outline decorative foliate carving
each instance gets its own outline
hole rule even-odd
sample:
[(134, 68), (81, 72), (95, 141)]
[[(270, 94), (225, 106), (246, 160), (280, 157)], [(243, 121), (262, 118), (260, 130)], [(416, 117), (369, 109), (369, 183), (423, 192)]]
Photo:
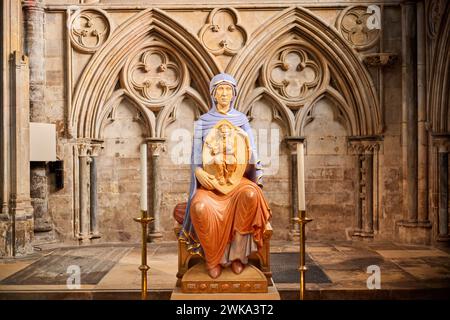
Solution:
[(352, 6), (342, 11), (337, 20), (336, 21), (336, 27), (348, 44), (357, 50), (365, 50), (374, 46), (377, 42), (379, 38), (381, 28), (379, 7), (375, 6)]
[(265, 65), (263, 76), (264, 85), (272, 91), (289, 106), (298, 106), (302, 104), (316, 92), (321, 87), (324, 80), (324, 70), (327, 66), (321, 61), (311, 51), (301, 46), (292, 45), (280, 48), (270, 59)]
[(78, 10), (69, 16), (68, 26), (69, 24), (69, 36), (73, 47), (77, 50), (84, 53), (93, 53), (105, 43), (113, 31), (113, 24), (106, 12), (100, 9), (88, 9), (84, 10)]
[(125, 65), (121, 79), (124, 87), (133, 95), (144, 104), (151, 106), (160, 106), (176, 95), (186, 84), (187, 72), (187, 68), (176, 54), (167, 48), (157, 45), (150, 45), (143, 48), (130, 56)]
[(374, 53), (370, 54), (367, 54), (363, 56), (363, 60), (366, 65), (369, 66), (374, 67), (378, 67), (391, 66), (396, 63), (398, 59), (398, 55), (397, 54), (389, 53)]
[(209, 14), (205, 24), (201, 29), (199, 33), (199, 37), (202, 43), (209, 51), (215, 55), (227, 55), (231, 56), (236, 54), (247, 42), (247, 33), (243, 26), (240, 24), (238, 12), (232, 8), (216, 8)]
[(349, 153), (359, 155), (369, 154), (373, 154), (378, 151), (380, 150), (380, 142), (378, 141), (374, 141), (368, 140), (370, 141), (349, 141), (348, 145), (349, 149)]

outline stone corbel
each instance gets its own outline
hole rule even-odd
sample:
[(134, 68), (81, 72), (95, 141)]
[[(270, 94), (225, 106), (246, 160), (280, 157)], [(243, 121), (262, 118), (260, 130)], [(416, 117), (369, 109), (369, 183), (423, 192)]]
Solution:
[(369, 54), (364, 54), (363, 57), (363, 61), (367, 66), (372, 67), (382, 67), (391, 66), (398, 62), (398, 54), (390, 53), (371, 53)]

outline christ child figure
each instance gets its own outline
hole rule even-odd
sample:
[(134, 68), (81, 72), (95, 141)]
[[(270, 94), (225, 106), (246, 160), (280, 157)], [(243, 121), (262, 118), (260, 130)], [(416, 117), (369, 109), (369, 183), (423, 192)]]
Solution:
[(233, 184), (232, 175), (237, 168), (236, 145), (236, 133), (234, 128), (228, 124), (222, 124), (218, 129), (215, 138), (205, 142), (210, 149), (210, 152), (212, 156), (212, 163), (215, 165), (216, 177), (220, 185)]

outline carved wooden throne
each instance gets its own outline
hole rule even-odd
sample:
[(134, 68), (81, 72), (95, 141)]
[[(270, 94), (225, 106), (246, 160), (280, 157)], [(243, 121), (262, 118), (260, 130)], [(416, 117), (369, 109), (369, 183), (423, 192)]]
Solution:
[[(268, 286), (272, 286), (272, 280), (271, 282), (272, 274), (270, 268), (270, 241), (273, 231), (269, 221), (263, 234), (263, 247), (258, 252), (252, 253), (249, 257), (249, 263), (261, 270), (266, 277)], [(186, 272), (192, 267), (198, 263), (203, 261), (202, 257), (196, 254), (192, 254), (188, 251), (186, 243), (178, 240), (178, 260), (177, 287), (181, 287), (181, 280)], [(175, 224), (174, 231), (176, 236), (178, 237), (182, 226), (186, 209), (187, 203), (180, 203), (175, 206), (173, 214), (175, 219)]]

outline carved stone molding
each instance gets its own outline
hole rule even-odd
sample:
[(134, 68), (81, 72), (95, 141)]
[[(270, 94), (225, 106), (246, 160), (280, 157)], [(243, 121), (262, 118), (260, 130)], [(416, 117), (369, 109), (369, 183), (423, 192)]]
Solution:
[(397, 62), (398, 60), (398, 55), (393, 53), (374, 53), (370, 54), (366, 54), (363, 56), (363, 60), (366, 65), (372, 67), (380, 67), (391, 66)]
[(121, 76), (122, 85), (137, 99), (147, 106), (154, 106), (159, 107), (177, 94), (182, 87), (186, 86), (187, 80), (187, 67), (176, 53), (169, 49), (159, 44), (146, 46), (130, 56), (126, 63)]
[(215, 55), (226, 55), (233, 56), (247, 43), (247, 33), (242, 24), (241, 26), (238, 11), (232, 8), (215, 8), (208, 16), (205, 24), (201, 29), (199, 33), (199, 37), (202, 43), (205, 47), (209, 51)]
[(112, 21), (109, 16), (104, 10), (91, 8), (89, 9), (75, 11), (74, 13), (70, 15), (68, 23), (70, 39), (73, 47), (77, 50), (83, 53), (92, 53), (98, 50), (106, 41), (112, 33), (114, 27)]
[(336, 21), (336, 27), (348, 44), (357, 50), (365, 50), (374, 46), (377, 42), (379, 38), (381, 25), (379, 19), (379, 12), (371, 10), (371, 7), (361, 6), (352, 6), (343, 10)]
[(265, 64), (262, 77), (264, 85), (279, 98), (289, 106), (297, 108), (302, 105), (320, 89), (329, 80), (326, 63), (320, 59), (318, 55), (305, 46), (303, 42), (298, 40), (291, 44), (284, 46), (279, 49), (271, 56), (269, 61)]

